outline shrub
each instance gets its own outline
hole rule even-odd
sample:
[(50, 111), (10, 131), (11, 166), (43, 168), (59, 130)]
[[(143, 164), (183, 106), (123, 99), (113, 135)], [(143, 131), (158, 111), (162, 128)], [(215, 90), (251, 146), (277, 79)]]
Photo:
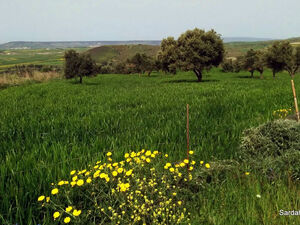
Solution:
[[(197, 168), (201, 168), (208, 171), (211, 169), (209, 164), (203, 162), (197, 165), (195, 161), (186, 159), (181, 162), (173, 163), (167, 162), (167, 155), (162, 155), (159, 151), (141, 150), (143, 151), (126, 153), (122, 161), (114, 162), (111, 157), (112, 153), (108, 152), (106, 162), (97, 161), (95, 165), (83, 170), (74, 170), (70, 173), (71, 179), (62, 180), (53, 185), (51, 192), (46, 195), (42, 195), (37, 198), (42, 205), (42, 210), (49, 210), (55, 222), (53, 223), (61, 223), (64, 221), (71, 221), (76, 224), (105, 224), (109, 223), (116, 224), (175, 224), (188, 222), (190, 217), (187, 211), (185, 199), (194, 194), (201, 186), (201, 180), (195, 178)], [(188, 193), (192, 194), (189, 196), (185, 195)], [(190, 154), (194, 153), (190, 150)]]
[(262, 125), (256, 128), (253, 128), (245, 131), (242, 140), (240, 158), (254, 169), (258, 170), (272, 179), (283, 177), (290, 174), (295, 179), (300, 179), (300, 124), (292, 120), (276, 120)]
[(277, 120), (275, 121), (269, 122), (258, 127), (247, 130), (244, 132), (244, 136), (242, 139), (242, 143), (241, 147), (244, 154), (251, 157), (261, 157), (278, 156), (287, 151), (292, 150), (300, 150), (300, 124), (294, 121), (288, 120)]
[(232, 59), (228, 60), (226, 60), (221, 64), (222, 70), (222, 72), (226, 72), (224, 73), (230, 72), (234, 72), (234, 67)]

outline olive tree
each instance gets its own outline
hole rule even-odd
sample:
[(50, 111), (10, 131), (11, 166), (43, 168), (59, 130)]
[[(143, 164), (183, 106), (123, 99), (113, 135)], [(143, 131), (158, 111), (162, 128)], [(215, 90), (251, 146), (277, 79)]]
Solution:
[(83, 76), (91, 76), (96, 74), (97, 72), (96, 68), (97, 68), (95, 61), (93, 60), (89, 54), (83, 53), (85, 54), (80, 54), (78, 53), (74, 50), (69, 50), (65, 52), (64, 59), (65, 57), (64, 74), (66, 79), (70, 79), (75, 77), (79, 77), (80, 78), (79, 82), (82, 83)]
[(251, 77), (253, 78), (253, 74), (254, 74), (256, 67), (255, 69), (255, 64), (257, 61), (258, 60), (257, 53), (255, 50), (251, 49), (249, 50), (248, 50), (244, 57), (243, 69), (244, 69), (249, 72), (251, 73)]
[(289, 73), (292, 78), (294, 78), (296, 72), (299, 70), (300, 66), (300, 47), (298, 47), (295, 49), (290, 45), (289, 44), (289, 48), (287, 48), (285, 60), (285, 68), (288, 73)]
[(260, 79), (263, 79), (263, 74), (266, 64), (266, 62), (265, 58), (266, 60), (265, 52), (263, 51), (256, 51), (256, 60), (254, 64), (255, 69), (260, 73)]
[(192, 70), (198, 78), (198, 82), (202, 82), (203, 72), (205, 70), (210, 70), (214, 66), (218, 66), (223, 60), (225, 51), (224, 48), (223, 41), (220, 36), (213, 30), (206, 32), (197, 28), (193, 30), (189, 30), (184, 33), (179, 37), (177, 41), (178, 55), (177, 60), (177, 64), (180, 69), (184, 71), (188, 71)]
[(169, 37), (167, 38), (162, 40), (160, 48), (161, 48), (159, 52), (158, 53), (157, 58), (160, 63), (160, 68), (161, 66), (162, 71), (169, 73), (175, 74), (176, 72), (176, 63), (178, 54), (177, 53), (177, 42), (173, 37)]
[(265, 60), (267, 67), (271, 69), (273, 73), (273, 78), (275, 78), (275, 74), (283, 70), (284, 70), (286, 63), (285, 54), (288, 48), (289, 44), (290, 46), (289, 42), (281, 41), (276, 41), (267, 49), (265, 57)]

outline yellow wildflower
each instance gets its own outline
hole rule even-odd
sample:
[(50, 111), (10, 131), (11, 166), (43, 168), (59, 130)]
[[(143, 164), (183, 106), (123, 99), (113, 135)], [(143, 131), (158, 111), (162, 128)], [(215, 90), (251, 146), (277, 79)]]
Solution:
[(89, 177), (86, 181), (87, 183), (91, 183), (92, 181), (93, 180)]
[(108, 174), (102, 173), (100, 174), (100, 178), (104, 178), (108, 176), (106, 175)]
[(55, 219), (59, 217), (60, 215), (60, 213), (58, 212), (54, 212), (53, 217)]
[(195, 154), (194, 153), (194, 151), (190, 150), (189, 153), (191, 155)]
[(133, 170), (132, 169), (126, 172), (126, 176), (130, 176), (131, 175)]
[(39, 198), (38, 196), (38, 201), (43, 201), (45, 198), (45, 196), (40, 196)]
[(84, 180), (81, 179), (77, 181), (77, 185), (80, 186), (82, 186), (84, 184)]
[(79, 216), (81, 214), (81, 210), (76, 210), (76, 208), (73, 212), (74, 217), (75, 216)]
[(74, 175), (76, 172), (76, 170), (74, 170), (70, 172), (70, 175)]
[(67, 217), (64, 219), (64, 223), (69, 223), (71, 219), (69, 218), (71, 217)]
[(251, 173), (249, 172), (245, 172), (245, 175), (249, 175)]
[(208, 163), (206, 163), (205, 166), (206, 168), (210, 168), (210, 164)]
[(50, 201), (50, 197), (46, 197), (46, 202), (48, 203)]
[(110, 153), (109, 151), (106, 155), (109, 157), (112, 155), (111, 151)]
[(117, 176), (118, 174), (118, 172), (117, 171), (113, 171), (112, 174), (113, 176)]
[(73, 209), (72, 206), (68, 206), (66, 209), (66, 212), (69, 212)]
[(58, 193), (60, 191), (56, 188), (54, 189), (52, 189), (51, 194), (54, 195)]

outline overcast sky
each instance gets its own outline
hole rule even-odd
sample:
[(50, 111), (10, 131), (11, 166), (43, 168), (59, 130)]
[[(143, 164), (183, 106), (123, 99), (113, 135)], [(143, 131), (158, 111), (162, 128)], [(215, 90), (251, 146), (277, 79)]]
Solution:
[(271, 38), (284, 38), (300, 36), (300, 0), (295, 0), (0, 0), (0, 42), (17, 41), (43, 41), (112, 40), (159, 40), (168, 36), (177, 36), (186, 30), (196, 27), (207, 30), (213, 28), (224, 37), (248, 37)]

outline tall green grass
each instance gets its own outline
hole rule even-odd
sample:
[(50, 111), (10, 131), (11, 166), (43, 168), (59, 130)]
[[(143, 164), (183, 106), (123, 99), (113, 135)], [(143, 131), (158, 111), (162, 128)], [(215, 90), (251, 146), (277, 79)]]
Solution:
[[(269, 71), (264, 80), (247, 78), (248, 74), (242, 73), (238, 74), (222, 73), (216, 69), (206, 75), (203, 83), (197, 83), (195, 75), (191, 73), (181, 73), (174, 75), (153, 74), (151, 78), (135, 75), (100, 75), (95, 78), (86, 78), (82, 85), (66, 80), (8, 88), (0, 91), (0, 153), (1, 157), (0, 172), (0, 224), (52, 224), (40, 218), (37, 197), (51, 188), (50, 183), (67, 176), (70, 170), (83, 168), (97, 159), (102, 159), (106, 150), (114, 151), (117, 158), (132, 149), (156, 149), (169, 154), (172, 160), (183, 158), (186, 151), (185, 120), (186, 104), (190, 104), (190, 143), (199, 160), (232, 159), (237, 153), (242, 131), (247, 128), (258, 125), (271, 119), (273, 111), (280, 108), (289, 108), (293, 106), (293, 101), (289, 76), (285, 73), (278, 74), (278, 78), (273, 80)], [(193, 203), (194, 225), (204, 220), (206, 224), (238, 224), (239, 218), (243, 218), (239, 224), (275, 224), (268, 221), (273, 218), (268, 211), (272, 204), (272, 210), (282, 207), (299, 206), (297, 198), (285, 184), (274, 188), (257, 177), (258, 181), (246, 183), (231, 179), (219, 186), (214, 186), (195, 198), (202, 199)], [(260, 198), (262, 216), (256, 212), (256, 189), (266, 184), (266, 198)], [(241, 212), (241, 216), (229, 217), (235, 211)], [(278, 190), (278, 200), (271, 200), (272, 196)], [(300, 78), (296, 76), (296, 87), (300, 87)], [(254, 200), (249, 201), (249, 192), (254, 196)], [(277, 224), (287, 220), (279, 218)], [(290, 196), (283, 195), (291, 192)]]

